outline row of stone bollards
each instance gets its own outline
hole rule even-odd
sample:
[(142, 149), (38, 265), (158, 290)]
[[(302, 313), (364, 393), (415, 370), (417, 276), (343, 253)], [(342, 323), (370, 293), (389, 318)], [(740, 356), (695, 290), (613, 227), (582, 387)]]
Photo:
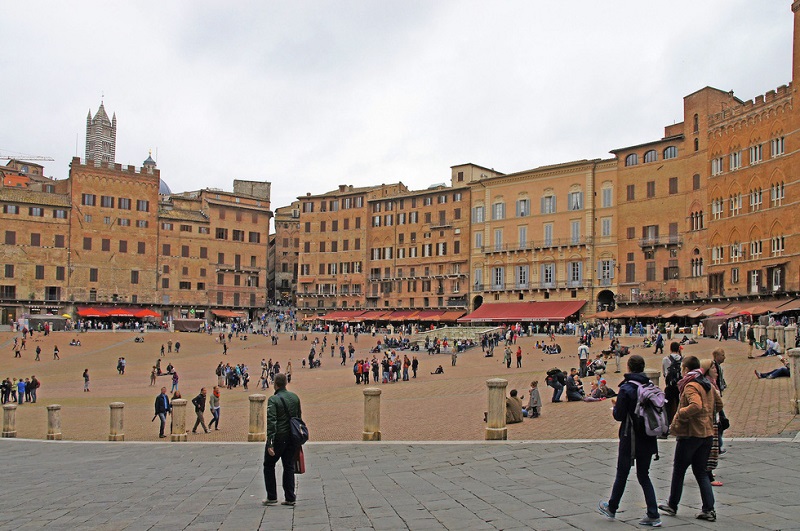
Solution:
[[(266, 413), (265, 409), (266, 395), (249, 395), (250, 405), (250, 418), (248, 434), (248, 441), (266, 441)], [(172, 417), (170, 441), (175, 442), (184, 442), (188, 440), (186, 428), (186, 417), (187, 399), (174, 399), (172, 403)], [(110, 410), (109, 441), (124, 441), (124, 402), (114, 402), (109, 405)], [(62, 440), (61, 424), (61, 406), (56, 404), (47, 406), (47, 440)], [(17, 437), (16, 424), (16, 404), (4, 404), (3, 409), (2, 438), (13, 438)]]
[[(507, 440), (506, 413), (506, 390), (508, 383), (506, 379), (494, 378), (486, 381), (488, 392), (488, 408), (486, 418), (485, 440)], [(380, 418), (381, 388), (367, 388), (363, 390), (364, 396), (364, 426), (362, 434), (362, 441), (381, 441)], [(251, 442), (266, 440), (266, 396), (258, 394), (250, 395), (249, 424), (247, 440)], [(183, 442), (188, 440), (186, 429), (186, 417), (187, 399), (177, 399), (172, 401), (172, 421), (170, 442)], [(124, 402), (114, 402), (109, 405), (110, 415), (109, 441), (125, 441), (123, 420)], [(790, 371), (794, 392), (792, 401), (794, 414), (800, 414), (800, 349), (791, 349), (788, 353), (790, 357)], [(49, 405), (47, 409), (47, 440), (61, 440), (61, 405)], [(16, 438), (16, 404), (4, 404), (3, 411), (2, 438)], [(657, 370), (645, 369), (646, 374), (658, 387), (661, 374)]]

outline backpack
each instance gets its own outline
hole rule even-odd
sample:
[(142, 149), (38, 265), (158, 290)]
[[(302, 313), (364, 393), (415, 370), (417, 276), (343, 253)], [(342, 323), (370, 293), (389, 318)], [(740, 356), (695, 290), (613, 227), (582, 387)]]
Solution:
[(649, 436), (654, 436), (658, 437), (666, 435), (669, 429), (669, 425), (666, 410), (666, 400), (664, 392), (650, 381), (646, 386), (634, 381), (628, 380), (637, 386), (638, 390), (637, 397), (637, 402), (634, 412), (641, 420), (645, 433)]
[(545, 381), (546, 385), (551, 387), (555, 386), (553, 385), (557, 380), (557, 374), (561, 370), (557, 368), (553, 368), (548, 370), (546, 374), (547, 374)]
[(665, 376), (665, 382), (667, 386), (677, 386), (678, 381), (681, 379), (681, 361), (683, 360), (677, 359), (677, 360), (670, 354), (670, 363), (667, 369)]

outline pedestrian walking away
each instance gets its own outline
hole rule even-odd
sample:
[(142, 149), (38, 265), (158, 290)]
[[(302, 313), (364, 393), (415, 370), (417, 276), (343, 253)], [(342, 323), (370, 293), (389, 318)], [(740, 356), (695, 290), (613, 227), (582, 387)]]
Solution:
[(609, 518), (615, 519), (631, 468), (635, 462), (637, 479), (643, 491), (647, 508), (647, 512), (639, 524), (643, 526), (660, 527), (661, 523), (655, 491), (649, 475), (649, 470), (653, 454), (657, 454), (657, 438), (646, 433), (643, 420), (636, 412), (640, 387), (651, 383), (648, 377), (644, 374), (645, 362), (641, 355), (632, 355), (627, 362), (628, 373), (624, 375), (624, 379), (616, 399), (612, 398), (613, 408), (613, 418), (620, 423), (616, 476), (608, 502), (600, 502), (598, 506), (599, 512)]
[(723, 406), (722, 400), (701, 368), (699, 358), (690, 355), (682, 361), (682, 377), (678, 384), (680, 395), (679, 406), (670, 427), (670, 433), (677, 438), (673, 463), (673, 470), (670, 488), (670, 496), (666, 503), (658, 505), (663, 513), (673, 516), (677, 513), (683, 490), (685, 474), (690, 465), (699, 487), (702, 503), (702, 511), (696, 517), (701, 520), (716, 521), (715, 502), (712, 486), (706, 469), (713, 441), (713, 418), (714, 410), (720, 411)]
[(84, 385), (84, 392), (88, 392), (90, 391), (89, 384), (90, 380), (89, 373), (89, 371), (87, 367), (83, 373)]
[(166, 420), (166, 415), (172, 411), (172, 406), (166, 391), (166, 387), (161, 387), (161, 393), (155, 398), (155, 415), (153, 419), (154, 421), (157, 416), (160, 420), (159, 438), (165, 438), (166, 436), (164, 432)]
[(300, 449), (295, 444), (291, 435), (290, 419), (294, 417), (302, 419), (300, 399), (296, 394), (286, 389), (287, 382), (285, 374), (280, 373), (275, 376), (274, 387), (275, 393), (267, 400), (267, 428), (263, 470), (267, 497), (262, 503), (267, 506), (278, 504), (275, 464), (280, 460), (283, 468), (282, 479), (282, 485), (284, 493), (284, 500), (281, 504), (292, 506), (296, 504), (295, 479), (295, 458)]
[(41, 348), (38, 344), (35, 351), (36, 352), (35, 361), (40, 361)]

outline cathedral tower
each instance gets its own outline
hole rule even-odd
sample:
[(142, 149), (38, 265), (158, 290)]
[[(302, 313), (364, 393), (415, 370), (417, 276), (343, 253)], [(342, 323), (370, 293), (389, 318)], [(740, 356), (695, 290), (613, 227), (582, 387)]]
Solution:
[(93, 119), (90, 110), (87, 117), (86, 134), (86, 152), (85, 157), (86, 161), (115, 163), (116, 131), (117, 125), (115, 113), (110, 121), (102, 103), (99, 108)]

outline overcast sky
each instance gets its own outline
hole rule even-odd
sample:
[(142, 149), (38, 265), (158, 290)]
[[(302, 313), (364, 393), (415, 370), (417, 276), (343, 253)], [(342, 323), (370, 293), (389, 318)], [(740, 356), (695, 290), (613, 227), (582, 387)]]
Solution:
[(96, 112), (103, 94), (107, 112), (118, 116), (117, 163), (140, 165), (152, 148), (163, 178), (175, 192), (211, 187), (232, 190), (233, 178), (272, 182), (272, 208), (287, 205), (299, 195), (329, 191), (339, 184), (367, 185), (401, 181), (414, 190), (449, 180), (449, 166), (470, 162), (508, 173), (576, 159), (609, 157), (608, 150), (662, 138), (664, 126), (682, 120), (682, 97), (707, 85), (732, 91), (744, 101), (791, 81), (792, 17), (790, 0), (708, 0), (413, 1), (93, 2), (3, 2), (0, 65), (4, 77), (0, 94), (0, 152), (50, 156), (45, 173), (58, 179), (67, 178), (71, 156), (85, 154), (85, 117)]

